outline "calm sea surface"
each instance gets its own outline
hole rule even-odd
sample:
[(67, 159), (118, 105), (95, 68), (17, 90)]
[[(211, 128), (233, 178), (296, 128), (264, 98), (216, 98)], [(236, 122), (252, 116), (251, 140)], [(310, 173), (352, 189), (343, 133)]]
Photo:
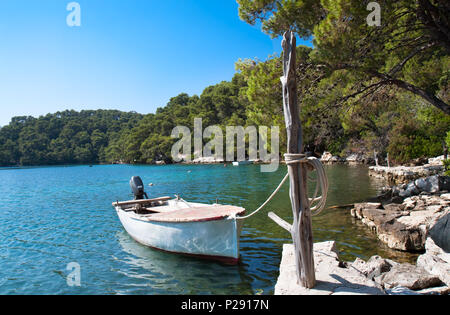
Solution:
[[(112, 201), (132, 199), (128, 182), (132, 175), (140, 175), (146, 184), (155, 184), (146, 189), (150, 197), (180, 194), (188, 201), (213, 203), (218, 199), (220, 203), (245, 207), (250, 212), (264, 202), (285, 175), (286, 168), (282, 166), (277, 173), (261, 173), (258, 166), (225, 167), (221, 166), (137, 166), (115, 165), (111, 166), (88, 166), (0, 169), (0, 294), (272, 294), (278, 275), (283, 243), (291, 243), (289, 234), (268, 219), (267, 212), (273, 211), (290, 222), (292, 217), (287, 184), (276, 198), (262, 212), (246, 221), (241, 238), (242, 263), (238, 266), (229, 266), (156, 251), (140, 245), (130, 238), (122, 227), (111, 205)], [(347, 210), (327, 210), (313, 220), (315, 242), (336, 240), (343, 259), (351, 262), (357, 257), (367, 259), (376, 254), (401, 261), (411, 261), (414, 257), (390, 250), (376, 240), (376, 236), (360, 223), (353, 220)], [(384, 184), (370, 178), (366, 167), (330, 166), (326, 168), (330, 180), (329, 205), (342, 205), (373, 197)], [(67, 278), (72, 270), (66, 267), (73, 262), (79, 264), (81, 271), (81, 287), (68, 287)]]

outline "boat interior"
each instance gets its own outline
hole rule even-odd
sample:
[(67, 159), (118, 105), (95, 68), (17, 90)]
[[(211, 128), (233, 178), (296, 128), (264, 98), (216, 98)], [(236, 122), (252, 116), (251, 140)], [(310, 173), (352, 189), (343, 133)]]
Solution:
[(160, 197), (162, 198), (139, 200), (128, 201), (122, 202), (117, 202), (113, 204), (115, 207), (119, 207), (124, 211), (129, 212), (133, 212), (142, 216), (148, 215), (173, 212), (178, 210), (182, 210), (192, 208), (212, 207), (212, 205), (203, 204), (195, 203), (189, 203), (184, 200), (180, 198), (173, 199), (169, 197)]
[(149, 199), (143, 188), (144, 186), (140, 177), (132, 177), (130, 183), (135, 199), (130, 201), (114, 202), (113, 205), (116, 209), (131, 213), (140, 217), (148, 220), (177, 222), (182, 221), (195, 221), (208, 220), (238, 215), (244, 213), (245, 209), (238, 207), (215, 204), (204, 204), (187, 202), (178, 196), (176, 198), (166, 197), (162, 197), (153, 199)]

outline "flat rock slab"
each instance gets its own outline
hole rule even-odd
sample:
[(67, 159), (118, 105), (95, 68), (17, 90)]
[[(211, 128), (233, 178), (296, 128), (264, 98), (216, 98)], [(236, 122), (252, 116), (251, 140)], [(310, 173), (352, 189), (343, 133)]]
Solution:
[(340, 262), (334, 242), (314, 243), (314, 256), (317, 284), (314, 289), (307, 289), (302, 287), (296, 283), (296, 269), (294, 257), (294, 246), (290, 244), (283, 245), (283, 253), (280, 268), (280, 275), (277, 283), (275, 287), (275, 295), (385, 295), (384, 291), (373, 281), (367, 278), (354, 268), (346, 267)]
[(430, 234), (436, 242), (443, 248), (448, 251), (450, 248), (450, 205), (449, 194), (438, 193), (432, 194), (426, 194), (418, 195), (404, 199), (402, 204), (388, 203), (390, 204), (362, 203), (356, 204), (351, 211), (352, 216), (359, 219), (376, 233), (379, 239), (393, 249), (412, 252), (420, 252), (424, 250), (426, 238)]

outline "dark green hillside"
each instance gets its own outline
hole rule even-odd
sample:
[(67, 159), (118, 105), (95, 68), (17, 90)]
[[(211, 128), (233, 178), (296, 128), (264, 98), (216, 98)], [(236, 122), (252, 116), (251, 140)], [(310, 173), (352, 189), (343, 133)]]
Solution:
[(136, 113), (126, 113), (114, 110), (98, 110), (96, 111), (66, 111), (35, 118), (26, 116), (13, 118), (10, 124), (0, 129), (0, 165), (4, 166), (21, 165), (45, 165), (68, 164), (97, 163), (105, 160), (105, 150), (111, 141), (120, 136), (121, 132), (132, 129), (144, 116)]

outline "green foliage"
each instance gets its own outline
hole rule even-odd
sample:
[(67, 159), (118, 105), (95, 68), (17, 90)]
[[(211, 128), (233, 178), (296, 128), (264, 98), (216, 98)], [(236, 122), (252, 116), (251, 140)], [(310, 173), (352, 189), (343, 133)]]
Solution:
[(310, 53), (313, 63), (322, 65), (330, 73), (348, 70), (354, 80), (347, 88), (347, 95), (372, 94), (379, 92), (380, 87), (394, 85), (403, 90), (412, 93), (450, 115), (450, 107), (448, 101), (448, 70), (450, 46), (446, 30), (449, 30), (448, 15), (450, 8), (447, 0), (425, 0), (421, 1), (401, 0), (397, 1), (383, 0), (377, 1), (381, 9), (381, 25), (376, 27), (368, 24), (367, 20), (370, 13), (367, 9), (369, 1), (353, 0), (341, 0), (337, 1), (323, 0), (238, 0), (240, 18), (253, 25), (260, 22), (264, 32), (274, 37), (281, 36), (286, 30), (293, 30), (298, 36), (308, 39), (313, 38), (315, 49)]
[(213, 86), (207, 87), (200, 96), (190, 96), (184, 93), (172, 98), (164, 108), (159, 108), (155, 114), (146, 115), (133, 129), (122, 132), (106, 149), (106, 161), (111, 162), (134, 163), (152, 163), (158, 161), (164, 161), (170, 163), (172, 160), (171, 149), (176, 140), (171, 137), (172, 130), (178, 126), (187, 126), (193, 134), (195, 118), (202, 118), (203, 128), (213, 125), (217, 125), (224, 128), (228, 125), (243, 125), (247, 121), (246, 112), (247, 99), (240, 96), (241, 89), (247, 86), (246, 82), (241, 74), (236, 74), (230, 82), (225, 81)]
[(19, 165), (44, 165), (67, 164), (96, 163), (104, 161), (105, 150), (109, 143), (115, 139), (120, 131), (128, 130), (142, 119), (142, 115), (135, 113), (127, 113), (111, 110), (100, 110), (96, 111), (65, 111), (36, 118), (30, 117), (14, 117), (10, 124), (0, 129), (0, 165), (4, 166)]
[(9, 125), (0, 129), (0, 166), (23, 165), (87, 164), (100, 162), (115, 163), (150, 163), (161, 160), (171, 163), (171, 149), (176, 139), (171, 138), (172, 129), (177, 126), (185, 126), (193, 130), (194, 118), (202, 118), (204, 128), (211, 125), (217, 125), (224, 128), (228, 125), (243, 125), (247, 122), (246, 111), (247, 99), (239, 94), (247, 84), (241, 74), (236, 74), (230, 82), (223, 82), (206, 88), (200, 97), (181, 94), (171, 99), (166, 107), (157, 109), (156, 114), (141, 115), (136, 113), (125, 113), (117, 111), (66, 111), (37, 118), (29, 117), (14, 117)]
[[(367, 19), (370, 12), (367, 8), (368, 1), (352, 0), (333, 1), (325, 0), (237, 0), (241, 19), (252, 25), (261, 23), (263, 31), (273, 37), (281, 36), (286, 30), (292, 30), (305, 39), (313, 38), (314, 49), (298, 51), (298, 87), (305, 142), (319, 152), (326, 150), (334, 153), (354, 151), (388, 153), (396, 162), (406, 162), (415, 158), (442, 154), (442, 143), (450, 127), (449, 122), (449, 84), (450, 46), (442, 30), (448, 29), (448, 1), (440, 0), (428, 1), (377, 1), (381, 8), (381, 27), (368, 26)], [(266, 110), (269, 114), (266, 120), (281, 120), (280, 95), (272, 95), (274, 90), (279, 90), (278, 78), (281, 74), (281, 60), (275, 58), (263, 63), (248, 60), (238, 63), (238, 67), (249, 80), (249, 87), (246, 92), (250, 102), (248, 116), (259, 122)]]
[[(319, 67), (316, 67), (310, 57), (313, 50), (306, 47), (297, 47), (297, 68), (299, 98), (304, 135), (304, 140), (308, 150), (312, 150), (319, 154), (325, 150), (341, 156), (356, 151), (371, 156), (374, 150), (383, 155), (388, 153), (395, 162), (403, 163), (421, 157), (436, 156), (442, 154), (442, 144), (450, 127), (450, 116), (427, 104), (420, 98), (394, 87), (384, 87), (370, 98), (357, 98), (345, 100), (347, 106), (336, 106), (336, 100), (341, 99), (348, 93), (349, 87), (358, 77), (345, 70), (336, 71), (329, 75)], [(237, 67), (248, 82), (248, 86), (242, 89), (242, 93), (247, 97), (249, 103), (247, 108), (248, 124), (277, 125), (281, 127), (281, 151), (285, 148), (284, 118), (283, 114), (280, 78), (282, 71), (281, 59), (275, 56), (265, 62), (260, 62), (251, 60), (239, 61)]]
[[(450, 159), (445, 159), (444, 162), (445, 172), (446, 176), (450, 176)], [(446, 145), (447, 151), (450, 146), (450, 130), (447, 134), (446, 139)]]
[(448, 158), (447, 160), (444, 160), (443, 164), (444, 162), (445, 174), (446, 176), (450, 176), (450, 161)]
[(403, 113), (395, 122), (389, 133), (390, 142), (387, 149), (395, 161), (401, 163), (407, 162), (413, 159), (420, 158), (437, 156), (442, 154), (447, 134), (450, 129), (450, 117), (435, 109), (423, 107), (418, 109), (415, 113), (409, 112)]
[(263, 21), (262, 27), (264, 31), (274, 37), (281, 34), (289, 28), (294, 28), (299, 35), (303, 37), (309, 37), (313, 34), (312, 31), (314, 27), (321, 19), (324, 11), (320, 4), (320, 1), (314, 0), (303, 0), (299, 1), (285, 0), (236, 0), (239, 4), (239, 17), (248, 23), (254, 25), (259, 21)]

